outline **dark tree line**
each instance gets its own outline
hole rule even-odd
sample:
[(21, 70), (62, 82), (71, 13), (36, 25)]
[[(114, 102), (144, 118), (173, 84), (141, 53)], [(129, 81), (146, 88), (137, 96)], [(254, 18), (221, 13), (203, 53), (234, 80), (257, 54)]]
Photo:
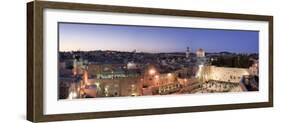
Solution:
[(229, 67), (244, 68), (249, 68), (253, 63), (253, 61), (249, 59), (251, 58), (251, 57), (247, 55), (235, 55), (233, 56), (219, 56), (212, 61), (211, 64), (216, 66), (223, 67)]

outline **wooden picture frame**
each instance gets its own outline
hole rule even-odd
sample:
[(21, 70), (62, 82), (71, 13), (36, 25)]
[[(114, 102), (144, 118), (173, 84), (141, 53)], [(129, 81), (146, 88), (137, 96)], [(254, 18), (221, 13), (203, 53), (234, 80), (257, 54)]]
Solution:
[[(27, 120), (34, 122), (41, 122), (54, 121), (69, 120), (92, 119), (97, 118), (120, 117), (129, 116), (150, 115), (175, 113), (198, 112), (207, 111), (222, 110), (241, 109), (250, 108), (273, 107), (273, 16), (238, 14), (226, 13), (208, 12), (194, 11), (180, 10), (162, 9), (150, 8), (130, 7), (120, 6), (98, 5), (91, 4), (69, 3), (55, 2), (35, 1), (27, 3)], [(44, 10), (47, 9), (73, 10), (107, 12), (131, 14), (160, 15), (165, 15), (173, 17), (188, 17), (211, 18), (225, 19), (242, 20), (248, 20), (268, 22), (268, 41), (269, 45), (268, 50), (268, 95), (268, 101), (262, 102), (231, 104), (224, 104), (200, 106), (167, 107), (163, 108), (144, 109), (130, 110), (114, 111), (92, 112), (69, 113), (63, 114), (44, 114), (44, 85), (43, 80), (44, 76), (43, 72), (44, 68), (44, 59), (43, 61), (44, 53), (44, 37), (43, 27), (44, 21)]]

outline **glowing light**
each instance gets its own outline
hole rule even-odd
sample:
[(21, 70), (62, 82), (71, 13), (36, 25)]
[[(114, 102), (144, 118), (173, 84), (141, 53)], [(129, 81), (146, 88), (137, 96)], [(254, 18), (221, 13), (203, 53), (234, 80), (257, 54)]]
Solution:
[(97, 82), (95, 83), (98, 88), (100, 85), (100, 84), (101, 83)]
[(150, 69), (149, 72), (150, 75), (154, 75), (156, 72), (156, 70), (154, 69)]
[(68, 98), (69, 99), (73, 99), (77, 98), (78, 94), (75, 92), (70, 92)]
[(167, 76), (170, 77), (173, 75), (170, 73), (168, 73)]
[(159, 78), (159, 75), (156, 75), (154, 76), (156, 80), (157, 79)]
[(199, 65), (199, 69), (196, 75), (196, 77), (200, 77), (202, 73), (202, 71), (203, 65)]
[(130, 69), (136, 69), (137, 67), (138, 66), (134, 63), (130, 62), (127, 64), (127, 68)]
[(108, 91), (108, 86), (107, 86), (104, 88), (107, 93)]

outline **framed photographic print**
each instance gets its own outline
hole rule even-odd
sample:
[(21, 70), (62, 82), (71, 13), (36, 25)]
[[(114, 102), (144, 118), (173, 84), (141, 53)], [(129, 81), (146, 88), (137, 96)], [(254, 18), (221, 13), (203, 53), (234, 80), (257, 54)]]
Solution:
[(129, 116), (207, 111), (267, 107), (273, 107), (273, 16), (209, 12), (163, 9), (103, 5), (37, 1), (27, 3), (27, 98), (27, 119), (34, 122), (69, 120)]

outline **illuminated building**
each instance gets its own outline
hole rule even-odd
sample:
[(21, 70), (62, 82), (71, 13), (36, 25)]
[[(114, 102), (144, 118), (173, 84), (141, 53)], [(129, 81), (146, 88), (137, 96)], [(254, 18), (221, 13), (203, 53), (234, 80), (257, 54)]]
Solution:
[(196, 54), (196, 56), (202, 58), (200, 57), (205, 57), (205, 52), (202, 48), (198, 48), (200, 49), (197, 49)]
[(137, 69), (137, 64), (132, 62), (128, 62), (127, 65), (127, 69)]
[(206, 82), (211, 80), (227, 82), (235, 83), (239, 83), (243, 76), (249, 75), (249, 69), (243, 68), (235, 68), (225, 67), (207, 66), (201, 66), (201, 67), (196, 76), (197, 77), (203, 82)]

